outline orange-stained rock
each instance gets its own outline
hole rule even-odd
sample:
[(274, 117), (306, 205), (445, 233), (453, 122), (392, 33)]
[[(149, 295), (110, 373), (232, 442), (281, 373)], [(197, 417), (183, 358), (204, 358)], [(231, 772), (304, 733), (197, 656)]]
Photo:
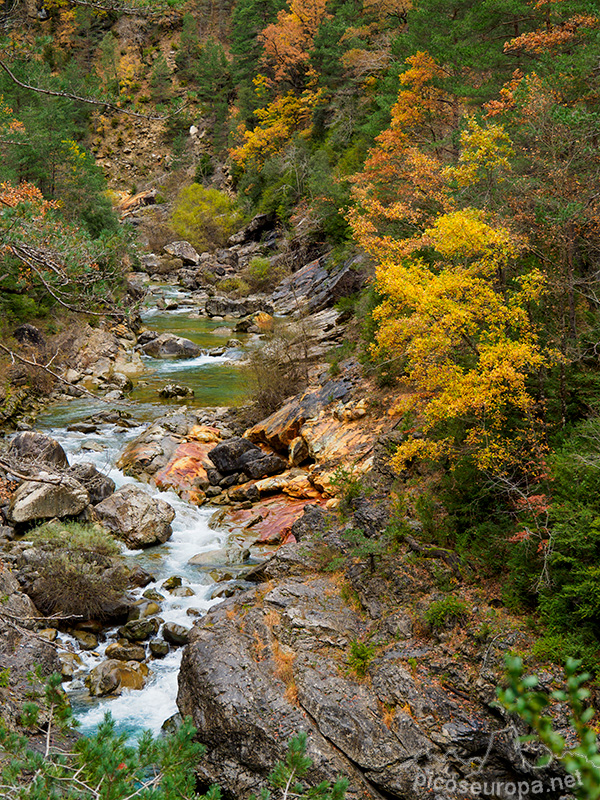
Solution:
[(199, 489), (195, 490), (191, 489), (192, 490), (187, 490), (181, 491), (179, 496), (184, 500), (194, 505), (198, 506), (203, 505), (206, 501), (206, 495), (203, 491)]
[(140, 476), (145, 472), (148, 473), (151, 469), (151, 465), (154, 459), (159, 459), (164, 453), (164, 449), (159, 441), (139, 441), (135, 440), (127, 445), (117, 462), (117, 466), (127, 475)]
[(310, 498), (319, 499), (322, 495), (309, 481), (308, 474), (304, 470), (292, 469), (278, 475), (250, 481), (236, 486), (229, 490), (229, 498), (236, 503), (245, 500), (254, 500), (275, 494), (284, 493), (291, 497), (308, 499)]
[(254, 443), (264, 443), (280, 451), (286, 451), (289, 445), (298, 435), (301, 427), (307, 418), (307, 413), (304, 407), (294, 399), (284, 405), (277, 411), (248, 430), (244, 435)]
[(179, 494), (186, 492), (193, 492), (206, 489), (209, 485), (206, 469), (215, 469), (207, 454), (214, 446), (214, 441), (203, 442), (197, 441), (189, 441), (178, 445), (170, 460), (164, 468), (158, 471), (154, 477), (154, 484), (161, 490), (172, 490)]
[(205, 425), (194, 425), (188, 432), (186, 437), (188, 440), (192, 440), (203, 443), (218, 443), (220, 440), (219, 429)]
[(319, 499), (322, 497), (322, 493), (312, 485), (307, 475), (302, 475), (290, 479), (284, 487), (282, 491), (289, 496), (294, 498)]
[(294, 541), (291, 537), (291, 526), (303, 513), (304, 508), (307, 503), (315, 504), (315, 499), (294, 499), (282, 494), (278, 494), (255, 503), (251, 509), (225, 509), (219, 512), (211, 523), (211, 527), (215, 525), (222, 529), (234, 531), (245, 527), (251, 522), (253, 523), (250, 529), (255, 536), (254, 544), (276, 544), (286, 541)]
[(272, 330), (274, 322), (272, 315), (269, 314), (263, 311), (259, 311), (254, 318), (254, 322), (261, 332), (267, 332)]
[(372, 450), (374, 440), (382, 428), (381, 423), (370, 424), (362, 420), (348, 422), (339, 420), (332, 416), (321, 414), (320, 416), (304, 423), (301, 429), (301, 434), (308, 446), (310, 456), (318, 462), (333, 462), (362, 460), (368, 456)]

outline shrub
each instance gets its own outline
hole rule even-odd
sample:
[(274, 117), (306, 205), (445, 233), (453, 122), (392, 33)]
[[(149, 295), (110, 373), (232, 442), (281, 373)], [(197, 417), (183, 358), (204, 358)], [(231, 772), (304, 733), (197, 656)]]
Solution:
[(449, 595), (438, 601), (434, 601), (427, 609), (424, 614), (425, 619), (432, 629), (439, 630), (446, 627), (453, 626), (467, 617), (467, 605), (462, 601), (453, 595)]
[(86, 619), (103, 619), (109, 616), (108, 611), (122, 596), (127, 584), (126, 573), (122, 567), (113, 565), (106, 557), (83, 551), (58, 550), (42, 554), (37, 565), (38, 576), (30, 592), (35, 604), (44, 615), (56, 614), (82, 617)]
[(368, 669), (369, 665), (375, 656), (375, 650), (374, 646), (355, 640), (350, 644), (350, 653), (347, 660), (348, 665), (356, 674), (360, 678), (365, 677)]
[(272, 262), (270, 258), (257, 256), (252, 259), (244, 272), (244, 278), (252, 291), (265, 292), (271, 290), (278, 284), (285, 274), (285, 266), (280, 262)]
[(212, 250), (225, 245), (228, 237), (238, 228), (242, 221), (242, 217), (234, 202), (228, 195), (213, 188), (207, 189), (196, 183), (181, 190), (175, 204), (170, 225), (177, 234), (189, 242), (200, 252)]
[(250, 292), (250, 287), (241, 277), (234, 277), (226, 278), (215, 285), (219, 292), (240, 297), (246, 297)]
[(60, 522), (51, 521), (41, 525), (29, 532), (28, 537), (37, 545), (49, 550), (66, 549), (73, 551), (82, 551), (110, 557), (117, 555), (121, 552), (121, 546), (105, 529), (92, 525), (87, 525), (71, 521)]
[(301, 391), (308, 383), (308, 335), (301, 324), (277, 325), (261, 349), (252, 351), (247, 361), (245, 374), (249, 392), (259, 418), (265, 417), (279, 408), (287, 398)]

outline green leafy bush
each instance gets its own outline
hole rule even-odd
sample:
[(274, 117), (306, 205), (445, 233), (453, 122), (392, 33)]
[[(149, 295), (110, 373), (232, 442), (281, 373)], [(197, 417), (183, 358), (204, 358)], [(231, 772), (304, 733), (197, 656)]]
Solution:
[(189, 242), (200, 252), (212, 250), (225, 245), (228, 237), (238, 228), (242, 221), (242, 217), (234, 202), (228, 195), (213, 188), (206, 188), (194, 182), (179, 193), (169, 224), (177, 234)]
[(462, 601), (454, 595), (450, 595), (440, 600), (433, 602), (426, 610), (424, 614), (425, 621), (435, 630), (440, 630), (446, 627), (453, 626), (466, 618), (468, 611), (466, 603)]
[(356, 640), (351, 642), (349, 655), (347, 661), (348, 665), (356, 674), (360, 678), (365, 677), (369, 666), (375, 655), (375, 650), (374, 646)]

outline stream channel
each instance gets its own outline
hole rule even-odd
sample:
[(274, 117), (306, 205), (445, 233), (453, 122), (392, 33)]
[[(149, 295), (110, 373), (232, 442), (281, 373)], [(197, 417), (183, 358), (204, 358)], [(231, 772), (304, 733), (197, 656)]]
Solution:
[[(192, 556), (222, 547), (231, 533), (212, 530), (208, 523), (216, 507), (196, 507), (182, 500), (172, 492), (161, 492), (122, 473), (114, 464), (126, 444), (140, 434), (151, 421), (182, 405), (159, 401), (157, 389), (170, 382), (177, 382), (194, 389), (195, 395), (186, 405), (198, 408), (230, 405), (243, 398), (245, 392), (238, 362), (243, 354), (243, 349), (233, 349), (220, 356), (205, 355), (192, 359), (165, 360), (143, 357), (149, 372), (139, 377), (143, 386), (136, 386), (122, 406), (114, 405), (129, 413), (141, 426), (125, 430), (110, 424), (100, 425), (96, 433), (88, 434), (67, 431), (67, 426), (107, 408), (106, 403), (86, 397), (51, 406), (38, 419), (38, 429), (47, 432), (61, 443), (71, 463), (90, 462), (114, 480), (117, 489), (127, 483), (139, 483), (150, 494), (165, 500), (174, 507), (176, 516), (172, 523), (173, 535), (165, 544), (138, 551), (124, 549), (123, 554), (129, 560), (139, 564), (157, 579), (146, 587), (131, 592), (138, 597), (148, 589), (156, 588), (166, 598), (161, 603), (160, 617), (166, 622), (175, 622), (190, 628), (194, 619), (220, 600), (209, 598), (216, 584), (207, 573), (187, 563)], [(177, 678), (182, 650), (174, 647), (165, 658), (152, 660), (146, 686), (141, 690), (127, 690), (118, 697), (91, 698), (83, 683), (84, 674), (105, 659), (104, 650), (113, 638), (109, 638), (91, 653), (80, 650), (76, 641), (66, 633), (58, 636), (69, 649), (75, 650), (84, 662), (83, 673), (64, 685), (83, 734), (93, 732), (109, 709), (120, 731), (135, 735), (146, 728), (157, 734), (165, 721), (176, 712)], [(205, 349), (224, 347), (233, 334), (214, 330), (227, 324), (198, 316), (193, 307), (180, 307), (171, 311), (161, 311), (151, 304), (142, 314), (144, 325), (161, 333), (167, 331), (190, 339)], [(188, 597), (173, 597), (160, 588), (163, 581), (173, 575), (179, 575), (194, 594)], [(186, 296), (172, 287), (155, 287), (151, 302), (159, 296), (172, 301)]]

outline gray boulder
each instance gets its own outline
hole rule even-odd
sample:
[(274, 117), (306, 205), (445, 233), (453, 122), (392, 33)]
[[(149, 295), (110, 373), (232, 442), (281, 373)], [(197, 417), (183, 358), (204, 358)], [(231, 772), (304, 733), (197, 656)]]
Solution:
[(89, 462), (77, 464), (69, 468), (68, 474), (82, 484), (89, 494), (89, 502), (93, 505), (99, 503), (114, 492), (115, 488), (115, 484), (112, 479), (97, 470), (93, 463)]
[(170, 622), (164, 624), (162, 633), (164, 640), (170, 644), (177, 646), (188, 644), (189, 640), (189, 630), (185, 627), (176, 623), (168, 623)]
[(172, 533), (171, 523), (175, 515), (173, 508), (163, 500), (156, 500), (134, 484), (127, 484), (95, 506), (95, 511), (102, 524), (134, 549), (165, 543)]
[(60, 476), (43, 471), (38, 474), (40, 481), (26, 481), (21, 484), (13, 495), (9, 508), (8, 514), (10, 519), (13, 523), (22, 523), (45, 519), (75, 516), (82, 512), (90, 502), (90, 497), (87, 491), (81, 483), (72, 477), (66, 475)]
[(166, 253), (174, 257), (181, 259), (184, 264), (197, 265), (200, 260), (200, 256), (192, 245), (186, 241), (182, 240), (178, 241), (172, 242), (164, 246), (163, 249)]
[(208, 453), (208, 457), (221, 473), (230, 473), (238, 471), (246, 464), (250, 461), (260, 458), (265, 454), (254, 444), (247, 439), (240, 437), (233, 437), (216, 446)]
[(17, 434), (12, 440), (8, 450), (8, 456), (16, 462), (22, 461), (28, 464), (40, 464), (46, 466), (53, 466), (65, 469), (69, 464), (66, 454), (61, 445), (53, 438), (45, 434), (33, 431), (25, 431)]
[(167, 399), (185, 397), (194, 397), (194, 390), (188, 387), (183, 386), (179, 384), (171, 383), (161, 388), (157, 392), (160, 397)]
[(145, 354), (155, 358), (193, 358), (202, 354), (202, 349), (191, 340), (168, 333), (163, 333), (142, 346), (142, 349)]
[(157, 633), (158, 629), (158, 624), (156, 620), (152, 618), (143, 618), (141, 619), (131, 620), (119, 629), (119, 635), (130, 642), (137, 642), (146, 640)]

